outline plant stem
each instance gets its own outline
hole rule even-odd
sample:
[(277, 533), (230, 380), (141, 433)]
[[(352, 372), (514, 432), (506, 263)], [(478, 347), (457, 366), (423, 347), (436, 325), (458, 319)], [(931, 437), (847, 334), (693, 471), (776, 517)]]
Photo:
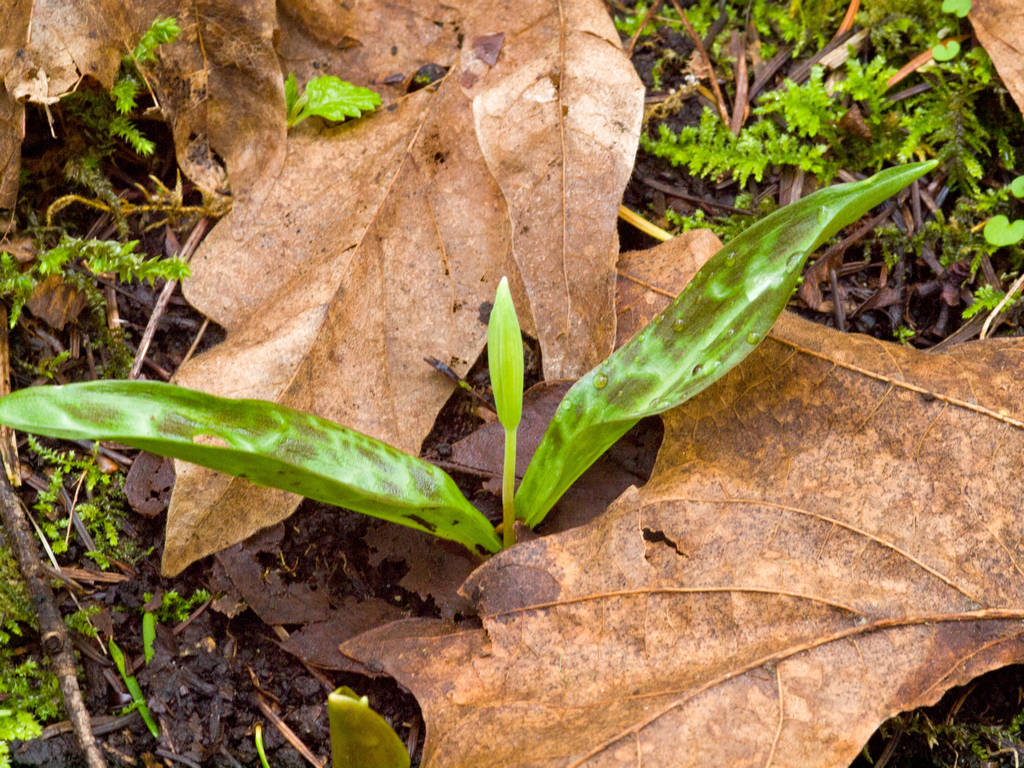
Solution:
[(515, 520), (514, 505), (517, 427), (505, 428), (505, 446), (502, 493), (503, 511), (503, 522), (502, 526), (503, 540), (503, 548), (508, 548), (515, 543), (514, 524)]

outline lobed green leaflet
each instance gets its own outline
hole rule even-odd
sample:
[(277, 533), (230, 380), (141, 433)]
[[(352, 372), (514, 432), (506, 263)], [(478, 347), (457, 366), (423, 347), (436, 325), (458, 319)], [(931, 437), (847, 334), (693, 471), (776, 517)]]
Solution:
[[(726, 245), (704, 266), (674, 302), (634, 338), (583, 377), (566, 394), (544, 436), (515, 495), (515, 515), (535, 527), (580, 474), (641, 418), (672, 409), (711, 384), (742, 360), (764, 339), (794, 290), (808, 255), (827, 238), (938, 165), (932, 161), (890, 168), (862, 181), (828, 187), (768, 216)], [(439, 468), (367, 436), (311, 414), (264, 401), (224, 399), (163, 383), (103, 381), (64, 386), (22, 389), (0, 400), (0, 423), (29, 432), (67, 439), (111, 440), (194, 463), (421, 530), (458, 542), (480, 555), (497, 551), (503, 546), (490, 522), (464, 497), (451, 478)], [(521, 368), (505, 360), (503, 380), (494, 388), (503, 422), (518, 422), (518, 408), (508, 400), (521, 394)], [(503, 331), (494, 334), (495, 354), (506, 359), (510, 350), (522, 355), (517, 326), (505, 317)], [(511, 308), (507, 285), (499, 298)]]

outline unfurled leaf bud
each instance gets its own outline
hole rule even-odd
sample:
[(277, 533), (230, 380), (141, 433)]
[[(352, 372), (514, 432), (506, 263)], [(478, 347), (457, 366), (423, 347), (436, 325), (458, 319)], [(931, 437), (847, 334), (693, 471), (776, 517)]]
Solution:
[(506, 277), (502, 277), (498, 286), (488, 328), (488, 359), (491, 382), (499, 419), (506, 430), (514, 430), (520, 422), (522, 409), (524, 362), (521, 331)]

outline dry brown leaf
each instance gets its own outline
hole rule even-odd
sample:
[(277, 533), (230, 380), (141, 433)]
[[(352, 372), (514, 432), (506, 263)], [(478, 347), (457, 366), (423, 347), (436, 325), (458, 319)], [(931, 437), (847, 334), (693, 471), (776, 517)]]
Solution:
[(131, 12), (113, 12), (119, 4), (105, 0), (87, 0), (71, 3), (54, 0), (12, 0), (4, 4), (0, 29), (0, 186), (0, 209), (13, 208), (16, 200), (20, 167), (21, 145), (25, 130), (24, 100), (48, 106), (73, 89), (84, 75), (92, 76), (109, 88), (123, 55), (128, 50), (122, 42), (122, 35), (131, 36), (136, 18)]
[(84, 292), (79, 290), (65, 282), (60, 275), (51, 275), (36, 285), (25, 306), (35, 316), (60, 332), (67, 323), (76, 319), (87, 304), (88, 299)]
[(937, 356), (866, 337), (842, 335), (787, 314), (751, 358), (706, 392), (666, 415), (666, 436), (652, 479), (642, 490), (629, 490), (592, 524), (504, 551), (478, 570), (464, 586), (483, 618), (483, 629), (452, 633), (439, 624), (406, 622), (374, 631), (343, 646), (342, 652), (392, 674), (417, 695), (429, 727), (424, 766), (518, 765), (523, 766), (714, 765), (847, 766), (879, 723), (896, 712), (935, 702), (945, 690), (993, 668), (1024, 659), (1024, 547), (1018, 458), (1024, 448), (1023, 345), (1007, 339), (968, 344)]
[(0, 114), (0, 183), (0, 209), (13, 209), (16, 201), (20, 171), (20, 160), (21, 146), (25, 133), (25, 122), (24, 105), (10, 92), (14, 82), (8, 83), (8, 74), (14, 65), (18, 50), (22, 50), (28, 45), (32, 0), (21, 0), (6, 4), (4, 24), (0, 28)]
[[(321, 129), (309, 120), (289, 137), (282, 171), (267, 189), (237, 201), (231, 214), (215, 228), (193, 260), (185, 296), (229, 331), (225, 343), (180, 371), (178, 382), (224, 395), (258, 397), (313, 411), (415, 453), (451, 389), (421, 358), (432, 355), (464, 374), (485, 343), (486, 306), (502, 273), (511, 276), (524, 327), (539, 335), (548, 370), (579, 374), (610, 350), (614, 332), (611, 296), (616, 248), (615, 212), (631, 166), (642, 106), (642, 88), (622, 52), (605, 8), (595, 0), (581, 0), (561, 7), (550, 1), (516, 4), (513, 8), (475, 4), (461, 20), (462, 48), (449, 50), (451, 72), (436, 88), (420, 90), (357, 124)], [(297, 497), (179, 465), (177, 486), (168, 517), (164, 570), (169, 574), (292, 513)], [(479, 37), (507, 30), (494, 68), (485, 63), (494, 47), (473, 45)]]
[(1024, 6), (1016, 0), (974, 0), (969, 17), (978, 39), (989, 55), (999, 75), (1019, 109), (1024, 113)]

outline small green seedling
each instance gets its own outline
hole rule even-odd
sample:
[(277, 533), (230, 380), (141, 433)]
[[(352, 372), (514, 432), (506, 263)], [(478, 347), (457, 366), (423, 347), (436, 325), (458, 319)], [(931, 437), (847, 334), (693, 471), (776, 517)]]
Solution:
[(287, 115), (287, 124), (289, 128), (312, 116), (322, 117), (327, 120), (339, 122), (349, 118), (358, 118), (365, 112), (372, 111), (382, 104), (380, 97), (376, 92), (361, 86), (357, 86), (333, 76), (324, 75), (310, 80), (306, 85), (304, 92), (300, 96), (295, 75), (290, 73), (285, 82), (285, 91)]
[(142, 620), (142, 631), (143, 645), (145, 664), (150, 663), (155, 653), (154, 647), (156, 635), (156, 619), (154, 613), (150, 611), (146, 611), (143, 615)]
[(254, 743), (260, 763), (261, 768), (270, 768), (266, 755), (262, 737), (262, 723), (257, 723), (254, 727)]
[(366, 696), (359, 697), (352, 689), (342, 686), (328, 696), (328, 708), (333, 768), (409, 768), (410, 758), (407, 749), (390, 725), (370, 707)]
[(109, 652), (132, 698), (132, 703), (128, 709), (136, 709), (154, 738), (160, 738), (160, 730), (152, 716), (141, 689), (135, 677), (127, 672), (125, 657), (123, 653), (112, 637), (108, 643)]
[(505, 440), (502, 493), (503, 505), (503, 546), (508, 547), (514, 543), (514, 490), (517, 429), (521, 419), (524, 377), (524, 361), (521, 331), (506, 277), (502, 277), (498, 287), (488, 326), (488, 361), (492, 388), (499, 420), (504, 428)]
[[(562, 400), (514, 496), (514, 514), (532, 527), (540, 523), (569, 486), (606, 450), (641, 419), (674, 408), (715, 382), (752, 352), (768, 333), (793, 293), (808, 255), (834, 234), (938, 165), (933, 161), (887, 169), (866, 180), (822, 189), (761, 219), (715, 254), (670, 305), (636, 336), (575, 383)], [(16, 429), (67, 439), (109, 440), (190, 462), (411, 527), (460, 543), (481, 556), (496, 552), (511, 539), (499, 539), (493, 526), (463, 495), (450, 476), (435, 466), (326, 419), (266, 401), (226, 399), (160, 382), (100, 381), (65, 386), (25, 388), (0, 400), (0, 422)], [(521, 411), (522, 349), (506, 284), (497, 290), (492, 348), (495, 398), (506, 434), (513, 433)], [(513, 460), (506, 459), (506, 494)]]

